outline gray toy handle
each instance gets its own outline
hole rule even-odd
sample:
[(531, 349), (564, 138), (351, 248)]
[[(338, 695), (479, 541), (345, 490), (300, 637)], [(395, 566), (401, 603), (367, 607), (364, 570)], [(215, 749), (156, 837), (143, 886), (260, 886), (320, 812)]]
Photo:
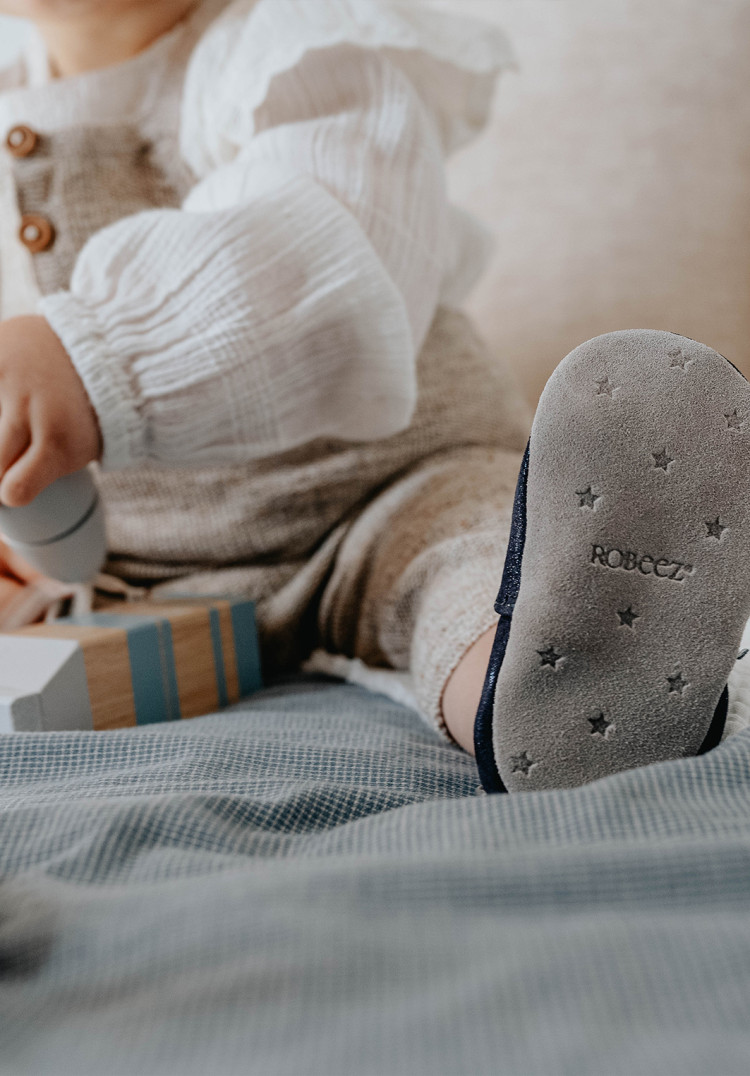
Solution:
[(106, 536), (104, 515), (100, 497), (90, 470), (87, 468), (59, 479), (40, 493), (30, 504), (18, 509), (0, 505), (0, 531), (9, 545), (32, 566), (51, 578), (68, 583), (89, 582), (96, 576), (106, 558)]

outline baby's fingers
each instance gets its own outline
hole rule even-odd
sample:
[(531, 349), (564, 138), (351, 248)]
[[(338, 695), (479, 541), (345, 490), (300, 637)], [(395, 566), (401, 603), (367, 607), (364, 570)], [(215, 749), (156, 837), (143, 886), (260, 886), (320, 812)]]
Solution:
[(28, 504), (44, 489), (62, 475), (59, 462), (47, 443), (43, 441), (33, 441), (23, 454), (7, 471), (0, 482), (0, 502), (9, 507), (19, 507)]
[(24, 584), (19, 582), (14, 579), (6, 577), (0, 574), (0, 616), (2, 615), (2, 611), (18, 598), (25, 588)]
[(0, 583), (5, 583), (9, 580), (18, 584), (30, 583), (43, 578), (42, 573), (28, 565), (24, 559), (13, 549), (0, 540)]
[(6, 407), (0, 414), (0, 480), (4, 476), (5, 472), (19, 459), (29, 446), (30, 440), (30, 433), (28, 423), (18, 417), (17, 413)]

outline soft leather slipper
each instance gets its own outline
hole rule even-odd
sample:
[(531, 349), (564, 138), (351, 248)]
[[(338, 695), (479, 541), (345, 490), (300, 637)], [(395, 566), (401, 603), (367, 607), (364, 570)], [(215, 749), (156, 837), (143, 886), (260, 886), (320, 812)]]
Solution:
[(729, 361), (705, 345), (669, 332), (630, 330), (601, 335), (577, 347), (556, 369), (541, 397), (518, 482), (509, 547), (496, 608), (500, 618), (475, 725), (476, 759), (486, 792), (574, 787), (613, 773), (651, 763), (697, 755), (719, 743), (726, 718), (728, 678), (750, 610), (750, 384)]

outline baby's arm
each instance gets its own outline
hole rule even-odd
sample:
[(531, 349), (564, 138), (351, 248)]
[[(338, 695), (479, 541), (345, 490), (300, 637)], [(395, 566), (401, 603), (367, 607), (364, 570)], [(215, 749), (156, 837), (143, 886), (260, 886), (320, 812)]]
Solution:
[(435, 311), (441, 279), (445, 197), (441, 146), (436, 124), (405, 75), (377, 51), (341, 46), (311, 53), (274, 80), (260, 106), (251, 110), (238, 96), (226, 117), (227, 132), (211, 131), (220, 147), (181, 210), (152, 210), (121, 220), (93, 237), (79, 256), (69, 290), (44, 298), (39, 308), (64, 345), (96, 411), (102, 431), (105, 466), (128, 466), (150, 459), (178, 465), (247, 460), (281, 452), (321, 436), (364, 441), (387, 436), (407, 426), (416, 398), (415, 356)]

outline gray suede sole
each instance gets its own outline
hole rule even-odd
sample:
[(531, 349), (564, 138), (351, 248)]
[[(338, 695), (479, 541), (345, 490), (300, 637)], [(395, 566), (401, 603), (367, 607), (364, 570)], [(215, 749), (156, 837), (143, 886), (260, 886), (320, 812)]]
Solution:
[(608, 333), (578, 346), (556, 369), (541, 398), (530, 438), (526, 528), (520, 588), (495, 694), (492, 747), (502, 780), (510, 791), (573, 787), (631, 767), (698, 754), (729, 676), (750, 609), (750, 385), (726, 359), (700, 343), (664, 331), (639, 330)]

